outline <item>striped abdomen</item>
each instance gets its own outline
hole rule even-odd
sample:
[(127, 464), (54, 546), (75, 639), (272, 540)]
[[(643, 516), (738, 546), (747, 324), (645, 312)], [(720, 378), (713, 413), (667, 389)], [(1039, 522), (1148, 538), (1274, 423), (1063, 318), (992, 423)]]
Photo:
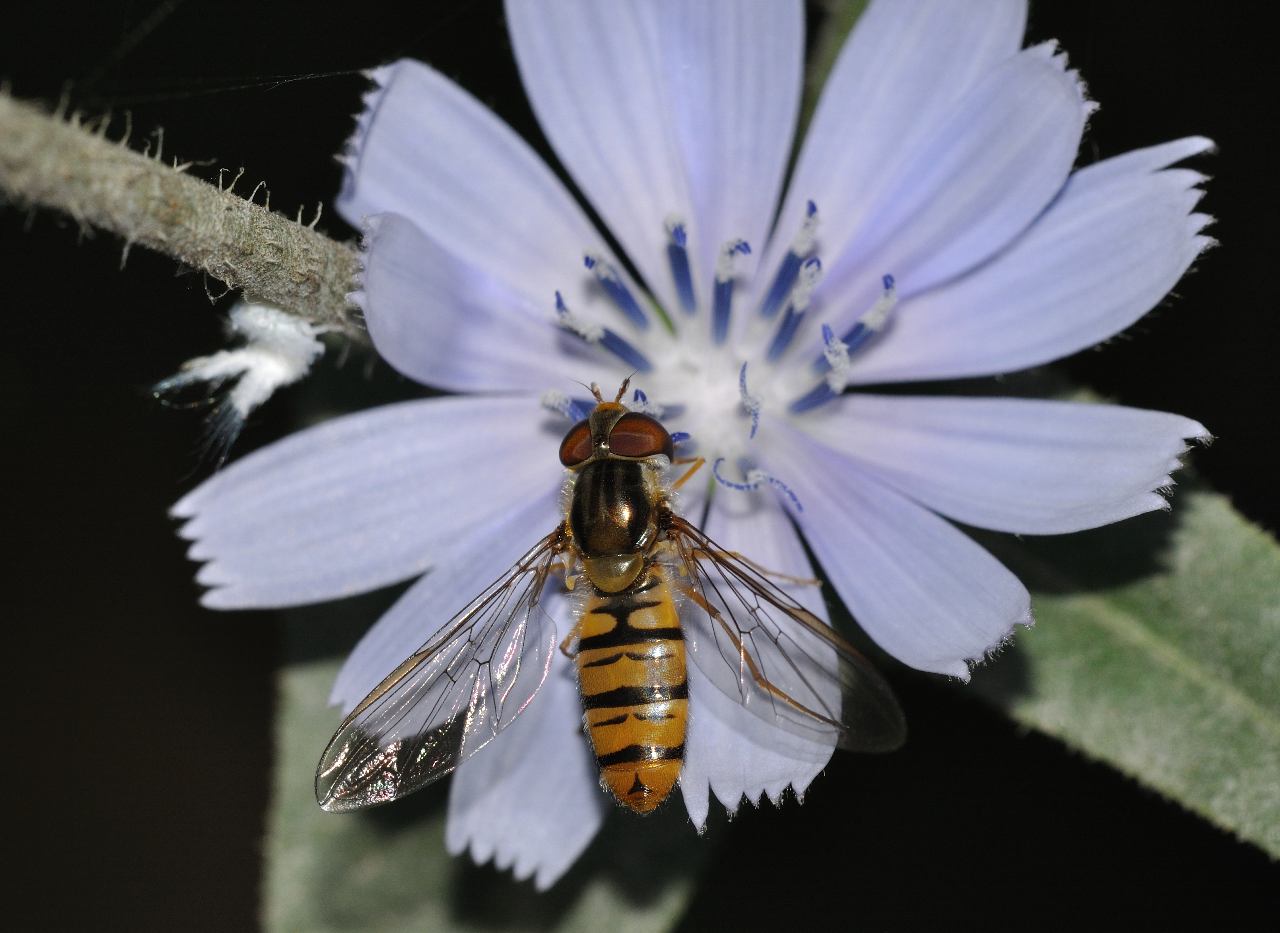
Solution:
[(687, 686), (684, 642), (672, 594), (661, 569), (653, 567), (626, 590), (617, 594), (596, 593), (589, 597), (580, 626), (580, 641), (576, 658), (587, 726), (603, 782), (619, 801), (639, 813), (651, 811), (671, 792), (680, 774), (687, 720)]

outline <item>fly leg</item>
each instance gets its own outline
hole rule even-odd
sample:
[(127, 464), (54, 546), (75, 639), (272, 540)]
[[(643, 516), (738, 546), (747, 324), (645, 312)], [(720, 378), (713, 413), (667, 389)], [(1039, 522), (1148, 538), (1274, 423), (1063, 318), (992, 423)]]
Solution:
[(767, 568), (736, 551), (712, 550), (704, 548), (694, 548), (689, 552), (691, 557), (695, 559), (703, 559), (720, 560), (731, 558), (747, 566), (761, 574), (795, 584), (809, 586), (820, 586), (821, 582), (818, 578), (796, 576)]
[(562, 641), (559, 646), (560, 651), (571, 660), (576, 656), (577, 651), (573, 644), (580, 638), (580, 621), (575, 623), (567, 636)]
[(691, 464), (690, 468), (683, 473), (672, 485), (672, 490), (678, 489), (692, 477), (705, 463), (705, 458), (701, 457), (685, 457), (683, 458), (677, 458), (672, 461), (672, 465), (680, 465)]

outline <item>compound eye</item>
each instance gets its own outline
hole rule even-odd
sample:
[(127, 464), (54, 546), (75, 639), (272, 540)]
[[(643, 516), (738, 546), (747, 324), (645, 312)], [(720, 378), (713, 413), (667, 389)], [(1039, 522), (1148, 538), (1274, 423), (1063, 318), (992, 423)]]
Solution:
[(609, 436), (609, 448), (611, 453), (618, 456), (630, 458), (643, 458), (662, 454), (667, 456), (669, 460), (674, 458), (674, 445), (670, 435), (660, 423), (651, 417), (641, 413), (632, 412), (624, 415), (616, 422)]
[(583, 420), (574, 425), (566, 435), (560, 446), (559, 457), (563, 466), (570, 468), (580, 465), (592, 456), (593, 448), (590, 428), (588, 420)]

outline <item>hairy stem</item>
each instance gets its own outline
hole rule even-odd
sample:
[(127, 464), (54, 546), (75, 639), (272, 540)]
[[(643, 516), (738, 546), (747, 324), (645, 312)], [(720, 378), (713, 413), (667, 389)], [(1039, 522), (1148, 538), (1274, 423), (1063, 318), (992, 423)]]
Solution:
[(100, 228), (121, 236), (127, 245), (140, 244), (170, 256), (244, 292), (246, 299), (275, 305), (317, 324), (333, 327), (361, 340), (366, 335), (358, 312), (345, 297), (353, 289), (358, 266), (357, 251), (251, 201), (186, 174), (182, 168), (132, 150), (82, 125), (76, 118), (65, 119), (0, 92), (0, 195), (19, 204), (51, 208), (68, 214), (82, 226)]

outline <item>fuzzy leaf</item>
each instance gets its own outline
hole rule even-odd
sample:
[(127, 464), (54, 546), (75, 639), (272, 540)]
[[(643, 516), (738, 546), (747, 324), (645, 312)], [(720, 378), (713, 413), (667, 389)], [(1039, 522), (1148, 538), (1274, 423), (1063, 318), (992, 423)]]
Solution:
[(1225, 497), (1193, 485), (1174, 496), (1173, 509), (1079, 535), (1017, 541), (982, 538), (1031, 588), (1037, 625), (973, 678), (974, 688), (1019, 720), (1115, 767), (1224, 828), (1280, 857), (1280, 549), (1271, 537), (1236, 514)]
[[(263, 914), (265, 928), (278, 931), (491, 930), (599, 930), (601, 917), (611, 917), (611, 929), (641, 933), (671, 929), (683, 913), (714, 840), (696, 840), (680, 801), (641, 822), (621, 814), (607, 822), (601, 836), (565, 878), (548, 892), (539, 895), (530, 882), (515, 882), (510, 875), (448, 855), (443, 845), (448, 779), (402, 802), (363, 813), (331, 814), (319, 810), (311, 790), (317, 759), (341, 717), (326, 702), (342, 654), (379, 608), (369, 598), (297, 613), (287, 621), (288, 663), (279, 675), (272, 802), (268, 818)], [(334, 613), (356, 619), (329, 626), (325, 620)]]

